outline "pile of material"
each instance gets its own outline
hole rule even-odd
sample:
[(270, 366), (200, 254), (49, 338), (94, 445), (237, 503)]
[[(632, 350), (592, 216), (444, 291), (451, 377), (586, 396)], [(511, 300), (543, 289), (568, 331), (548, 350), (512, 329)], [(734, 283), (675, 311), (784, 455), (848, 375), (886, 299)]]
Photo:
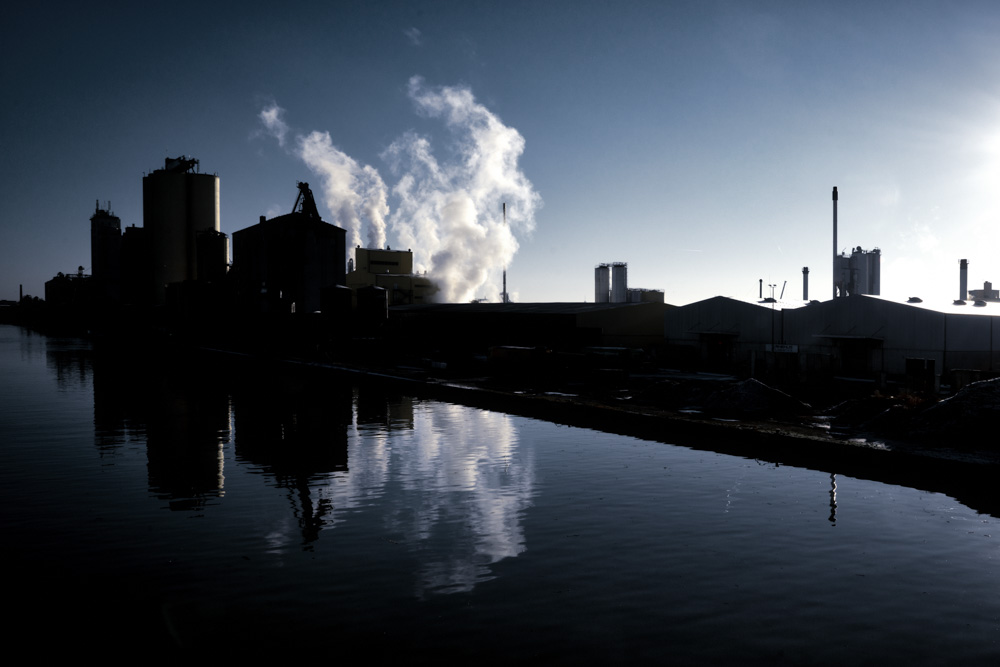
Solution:
[(953, 396), (934, 405), (916, 416), (913, 421), (910, 435), (921, 440), (934, 439), (950, 446), (977, 449), (985, 447), (995, 448), (995, 442), (986, 434), (989, 422), (1000, 420), (1000, 378), (991, 380), (976, 382), (966, 386)]

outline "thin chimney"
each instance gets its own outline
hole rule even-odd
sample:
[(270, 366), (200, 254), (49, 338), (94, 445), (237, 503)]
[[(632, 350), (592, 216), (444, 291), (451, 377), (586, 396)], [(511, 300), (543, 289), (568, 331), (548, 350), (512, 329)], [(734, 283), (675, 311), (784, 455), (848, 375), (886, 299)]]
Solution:
[(960, 290), (959, 301), (965, 301), (968, 297), (967, 277), (968, 267), (968, 259), (960, 259)]
[(837, 254), (837, 217), (838, 195), (838, 190), (835, 185), (832, 192), (833, 210), (833, 298), (837, 298)]

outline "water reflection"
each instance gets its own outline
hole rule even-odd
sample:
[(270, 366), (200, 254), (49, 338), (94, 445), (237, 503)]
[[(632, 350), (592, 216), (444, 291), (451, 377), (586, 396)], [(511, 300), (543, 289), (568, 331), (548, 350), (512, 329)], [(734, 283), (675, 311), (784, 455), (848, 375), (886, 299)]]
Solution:
[[(113, 631), (150, 645), (260, 653), (261, 647), (327, 650), (339, 640), (408, 660), (482, 660), (484, 646), (497, 661), (536, 656), (568, 663), (625, 662), (706, 664), (845, 663), (997, 664), (998, 521), (970, 510), (950, 497), (862, 479), (842, 470), (820, 472), (492, 413), (340, 384), (330, 375), (308, 378), (259, 368), (130, 356), (120, 368), (93, 356), (93, 388), (57, 392), (55, 366), (27, 342), (30, 363), (20, 363), (16, 338), (0, 327), (0, 396), (4, 397), (0, 516), (17, 575), (29, 584), (14, 591), (15, 636), (44, 643), (54, 627), (76, 646)], [(986, 481), (960, 480), (987, 509), (996, 509), (995, 473)], [(78, 600), (101, 600), (102, 614), (79, 614)], [(174, 455), (198, 473), (159, 470)], [(196, 495), (188, 512), (166, 512), (165, 492), (180, 506)], [(88, 377), (87, 365), (70, 361), (66, 378)]]
[(187, 511), (198, 509), (224, 494), (224, 447), (230, 440), (230, 404), (228, 391), (220, 379), (199, 360), (168, 353), (156, 356), (124, 350), (106, 350), (98, 348), (93, 355), (93, 373), (95, 444), (104, 455), (113, 455), (118, 448), (134, 440), (146, 445), (149, 491), (168, 503), (169, 509)]
[[(86, 387), (89, 383), (91, 371), (91, 355), (89, 346), (82, 341), (75, 339), (52, 339), (52, 343), (45, 346), (46, 361), (49, 369), (55, 375), (57, 386), (60, 391), (71, 391)], [(28, 338), (38, 337), (37, 334)]]
[(837, 500), (837, 493), (836, 474), (831, 472), (830, 477), (831, 484), (830, 493), (830, 513), (829, 520), (831, 524), (836, 524)]
[[(334, 500), (323, 490), (323, 483), (331, 474), (348, 469), (347, 427), (352, 423), (352, 389), (306, 373), (282, 372), (275, 370), (262, 374), (250, 374), (242, 368), (241, 380), (233, 393), (236, 456), (238, 460), (252, 464), (279, 489), (284, 490), (303, 549), (310, 550), (323, 528), (333, 524)], [(273, 531), (269, 539), (280, 549), (291, 541), (281, 536), (288, 532), (287, 527), (280, 531)]]
[(371, 386), (356, 388), (329, 375), (296, 369), (222, 363), (218, 360), (166, 358), (142, 362), (121, 353), (113, 355), (96, 354), (92, 363), (60, 356), (72, 368), (93, 373), (95, 444), (109, 458), (129, 443), (145, 444), (149, 489), (171, 509), (198, 513), (225, 496), (226, 449), (231, 447), (232, 458), (285, 494), (286, 515), (272, 519), (265, 537), (274, 555), (291, 548), (311, 551), (323, 533), (370, 509), (378, 513), (388, 541), (402, 546), (417, 561), (415, 589), (416, 596), (465, 591), (492, 577), (490, 566), (503, 559), (517, 556), (526, 549), (522, 520), (535, 492), (534, 451), (521, 451), (510, 415), (426, 402)]
[(392, 460), (399, 462), (395, 474), (400, 488), (394, 493), (386, 516), (389, 529), (418, 554), (424, 554), (423, 545), (445, 538), (449, 548), (428, 551), (422, 561), (416, 594), (467, 591), (478, 582), (491, 578), (489, 566), (505, 558), (517, 556), (526, 548), (521, 520), (535, 493), (535, 471), (533, 451), (519, 451), (517, 434), (508, 415), (447, 405), (436, 405), (437, 409), (420, 411), (415, 417), (413, 436), (402, 444), (404, 450)]

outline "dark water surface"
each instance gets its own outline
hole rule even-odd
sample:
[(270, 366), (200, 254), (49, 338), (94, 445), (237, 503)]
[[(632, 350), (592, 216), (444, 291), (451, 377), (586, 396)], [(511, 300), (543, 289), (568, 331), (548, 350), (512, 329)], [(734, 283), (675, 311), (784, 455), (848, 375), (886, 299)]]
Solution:
[(992, 664), (1000, 660), (1000, 521), (940, 494), (619, 436), (335, 383), (332, 379), (160, 354), (110, 353), (71, 339), (55, 339), (0, 326), (0, 502), (13, 623), (8, 644), (33, 643), (58, 651), (209, 650), (242, 655), (261, 649), (321, 649), (330, 660), (353, 655), (431, 662), (525, 660), (564, 663), (638, 662), (760, 664)]

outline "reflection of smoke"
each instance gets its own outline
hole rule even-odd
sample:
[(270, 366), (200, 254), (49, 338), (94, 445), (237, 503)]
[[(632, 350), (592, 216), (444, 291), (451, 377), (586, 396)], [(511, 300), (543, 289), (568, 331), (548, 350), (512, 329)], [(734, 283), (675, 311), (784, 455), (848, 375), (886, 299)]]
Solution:
[[(335, 221), (350, 232), (350, 248), (362, 244), (362, 220), (368, 220), (366, 247), (379, 248), (385, 246), (385, 218), (388, 213), (387, 189), (376, 169), (368, 165), (362, 165), (334, 146), (329, 133), (315, 131), (306, 136), (298, 136), (296, 153), (314, 173), (322, 177), (322, 192), (324, 201), (334, 217)], [(284, 146), (289, 129), (283, 118), (284, 110), (273, 104), (260, 112), (259, 117), (266, 131), (277, 139), (280, 146)]]
[(520, 520), (533, 495), (534, 469), (531, 453), (518, 449), (517, 434), (509, 415), (446, 404), (437, 404), (416, 414), (412, 446), (393, 473), (401, 479), (404, 490), (400, 503), (391, 520), (391, 527), (404, 535), (409, 544), (445, 536), (450, 546), (447, 553), (419, 549), (425, 558), (418, 587), (420, 594), (449, 593), (471, 590), (476, 584), (491, 577), (489, 565), (509, 557), (515, 557), (524, 550), (524, 535)]
[(420, 560), (417, 591), (420, 596), (471, 590), (478, 583), (492, 577), (490, 565), (505, 558), (518, 556), (525, 548), (521, 518), (534, 496), (534, 453), (519, 446), (516, 429), (511, 416), (441, 403), (415, 405), (412, 427), (359, 426), (349, 437), (349, 472), (336, 472), (322, 492), (337, 509), (336, 516), (326, 516), (327, 527), (345, 520), (354, 509), (379, 504), (388, 530), (402, 538)]
[(513, 258), (518, 246), (510, 227), (504, 227), (500, 204), (507, 202), (508, 222), (512, 228), (527, 233), (533, 229), (535, 208), (540, 204), (540, 198), (516, 164), (524, 148), (524, 138), (514, 129), (506, 126), (493, 114), (475, 100), (470, 90), (456, 87), (426, 88), (421, 78), (413, 77), (409, 83), (409, 93), (419, 112), (433, 118), (442, 118), (455, 139), (456, 160), (442, 164), (433, 156), (428, 138), (408, 133), (393, 143), (383, 154), (400, 180), (392, 191), (401, 199), (399, 206), (390, 219), (403, 247), (414, 247), (416, 264), (428, 270), (442, 288), (444, 297), (447, 301), (463, 301), (473, 297), (480, 288), (489, 287), (491, 292), (498, 292), (495, 280), (499, 271)]
[[(497, 279), (502, 268), (510, 263), (519, 246), (513, 232), (530, 233), (534, 227), (534, 212), (542, 201), (517, 165), (525, 144), (523, 137), (476, 101), (469, 89), (460, 87), (427, 88), (420, 77), (412, 77), (407, 90), (419, 114), (443, 120), (452, 137), (453, 153), (444, 162), (434, 155), (429, 138), (410, 132), (403, 134), (381, 154), (398, 180), (392, 190), (399, 203), (389, 220), (400, 246), (414, 249), (414, 269), (428, 272), (441, 288), (445, 301), (464, 301), (482, 293), (498, 293)], [(368, 247), (381, 247), (385, 242), (385, 221), (389, 211), (385, 184), (376, 169), (360, 163), (333, 146), (329, 133), (315, 132), (297, 139), (297, 155), (323, 179), (323, 198), (340, 223), (351, 231), (353, 245), (360, 243), (362, 218), (369, 222)], [(282, 146), (288, 131), (281, 108), (273, 106), (259, 113), (263, 126)], [(501, 204), (506, 202), (508, 227), (503, 224)]]

